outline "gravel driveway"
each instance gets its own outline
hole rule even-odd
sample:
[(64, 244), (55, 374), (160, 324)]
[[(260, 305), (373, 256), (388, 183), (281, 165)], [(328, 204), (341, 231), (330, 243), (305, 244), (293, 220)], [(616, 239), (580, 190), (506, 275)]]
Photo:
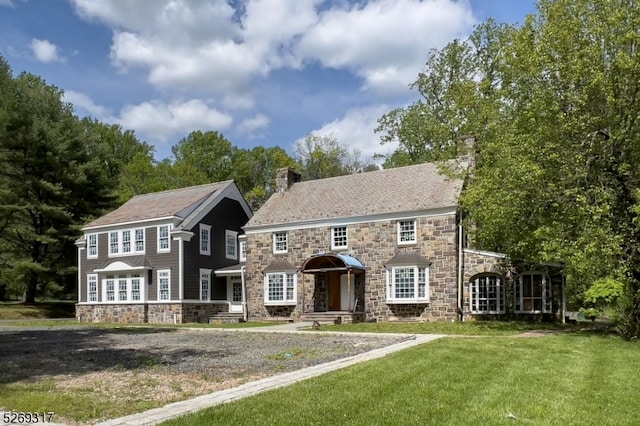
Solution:
[[(7, 389), (27, 383), (42, 382), (55, 383), (55, 392), (68, 394), (74, 397), (82, 397), (83, 389), (91, 388), (91, 397), (96, 401), (95, 420), (123, 415), (122, 401), (127, 401), (124, 414), (135, 413), (139, 406), (157, 406), (235, 386), (245, 382), (349, 356), (392, 344), (405, 339), (401, 336), (342, 335), (319, 333), (272, 333), (210, 329), (138, 328), (105, 329), (82, 327), (68, 327), (46, 330), (13, 330), (7, 328), (0, 330), (0, 384)], [(73, 424), (74, 416), (59, 412), (58, 418)]]

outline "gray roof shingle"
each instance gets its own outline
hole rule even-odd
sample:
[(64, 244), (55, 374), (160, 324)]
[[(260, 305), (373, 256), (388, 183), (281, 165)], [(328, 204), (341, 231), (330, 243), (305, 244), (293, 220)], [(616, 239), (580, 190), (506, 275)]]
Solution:
[(111, 225), (167, 217), (178, 217), (185, 218), (213, 194), (223, 190), (228, 186), (233, 184), (233, 181), (220, 182), (184, 188), (140, 195), (135, 196), (115, 210), (87, 224), (85, 228)]
[(420, 211), (446, 207), (453, 207), (458, 205), (463, 183), (462, 179), (448, 177), (440, 173), (436, 164), (426, 163), (416, 165), (324, 179), (295, 183), (286, 191), (273, 194), (267, 201), (254, 215), (245, 228), (282, 225), (319, 220)]

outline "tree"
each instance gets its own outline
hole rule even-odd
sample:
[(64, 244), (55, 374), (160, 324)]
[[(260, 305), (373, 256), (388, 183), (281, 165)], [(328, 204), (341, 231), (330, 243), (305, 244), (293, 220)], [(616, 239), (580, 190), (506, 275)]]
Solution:
[(311, 134), (306, 137), (303, 141), (299, 141), (296, 146), (296, 158), (304, 180), (312, 180), (325, 178), (349, 174), (353, 174), (371, 170), (376, 167), (370, 162), (362, 161), (360, 152), (356, 148), (351, 152), (345, 147), (341, 145), (334, 136), (319, 136)]
[(34, 75), (24, 73), (14, 79), (4, 65), (0, 82), (0, 115), (1, 119), (0, 160), (3, 165), (0, 175), (0, 238), (4, 264), (1, 278), (13, 280), (22, 290), (24, 302), (33, 303), (37, 295), (44, 292), (47, 286), (65, 286), (74, 276), (75, 251), (74, 240), (79, 236), (79, 226), (84, 220), (111, 205), (113, 201), (109, 195), (114, 189), (101, 168), (98, 159), (92, 157), (87, 150), (81, 126), (70, 105), (61, 102), (62, 92)]
[(263, 204), (275, 190), (276, 169), (287, 167), (297, 168), (296, 162), (281, 147), (270, 147), (256, 146), (250, 150), (242, 149), (236, 149), (232, 158), (232, 172), (231, 176), (234, 180), (250, 206), (255, 211)]
[(628, 0), (539, 0), (537, 15), (528, 17), (521, 27), (501, 25), (488, 21), (479, 26), (468, 40), (455, 42), (430, 54), (427, 66), (414, 85), (423, 96), (420, 102), (382, 117), (378, 131), (385, 132), (382, 140), (398, 139), (400, 146), (397, 157), (413, 162), (449, 158), (462, 152), (463, 135), (474, 134), (477, 141), (474, 150), (477, 167), (461, 201), (475, 224), (477, 243), (485, 248), (505, 252), (513, 257), (540, 260), (566, 260), (569, 281), (579, 296), (597, 279), (610, 276), (624, 283), (627, 302), (625, 315), (620, 330), (627, 336), (640, 335), (640, 253), (637, 243), (640, 236), (640, 119), (640, 80), (640, 12), (637, 2)]
[(175, 166), (187, 166), (204, 174), (207, 178), (209, 182), (215, 182), (227, 180), (232, 172), (232, 160), (234, 152), (236, 149), (223, 135), (215, 131), (209, 131), (205, 132), (195, 131), (172, 147)]

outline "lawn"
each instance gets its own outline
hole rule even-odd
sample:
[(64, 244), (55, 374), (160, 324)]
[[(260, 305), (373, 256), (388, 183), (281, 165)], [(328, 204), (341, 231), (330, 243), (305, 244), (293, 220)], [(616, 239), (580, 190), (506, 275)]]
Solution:
[(0, 302), (0, 320), (28, 320), (54, 318), (75, 318), (75, 302), (71, 301), (58, 301), (56, 302), (42, 302), (34, 304), (26, 304), (19, 302)]
[(640, 411), (638, 372), (640, 368), (640, 348), (637, 342), (629, 342), (610, 335), (587, 332), (583, 333), (563, 333), (539, 338), (503, 337), (442, 339), (422, 346), (358, 365), (284, 388), (216, 407), (165, 423), (165, 425), (208, 425), (212, 424), (277, 425), (368, 425), (449, 424), (507, 425), (516, 423), (536, 425), (613, 425), (636, 424)]
[(319, 328), (324, 331), (351, 332), (392, 333), (465, 335), (490, 336), (503, 336), (514, 335), (533, 330), (568, 331), (578, 331), (586, 329), (601, 329), (606, 328), (607, 324), (598, 322), (594, 323), (590, 321), (571, 324), (540, 322), (496, 321), (445, 322), (440, 321), (436, 322), (385, 322), (330, 325), (323, 325)]

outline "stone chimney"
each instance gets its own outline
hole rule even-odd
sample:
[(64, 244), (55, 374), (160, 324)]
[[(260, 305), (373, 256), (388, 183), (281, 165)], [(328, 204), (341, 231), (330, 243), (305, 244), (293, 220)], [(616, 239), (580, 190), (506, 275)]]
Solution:
[(301, 181), (301, 174), (292, 169), (287, 167), (288, 168), (283, 168), (277, 169), (276, 174), (276, 192), (284, 192), (288, 190), (293, 184)]

